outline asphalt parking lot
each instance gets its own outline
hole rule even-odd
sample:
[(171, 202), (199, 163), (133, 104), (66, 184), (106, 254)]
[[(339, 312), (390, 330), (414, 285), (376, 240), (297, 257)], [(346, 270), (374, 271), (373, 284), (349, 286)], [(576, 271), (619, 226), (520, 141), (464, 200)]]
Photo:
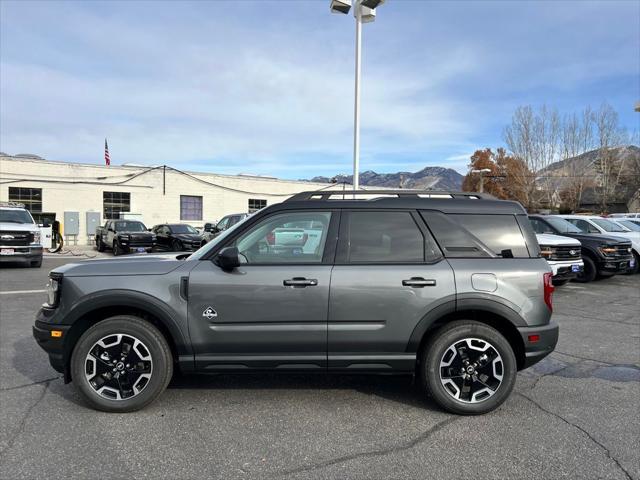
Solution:
[(177, 378), (156, 403), (142, 411), (124, 415), (100, 413), (85, 407), (72, 384), (65, 385), (30, 335), (34, 314), (45, 298), (44, 287), (49, 269), (75, 259), (46, 258), (41, 269), (3, 268), (0, 272), (0, 475), (2, 479), (35, 478), (350, 478), (373, 479), (406, 478), (577, 478), (640, 479), (640, 276), (620, 276), (586, 285), (570, 284), (555, 290), (555, 317), (562, 327), (557, 351), (535, 367), (520, 373), (514, 393), (499, 411), (480, 417), (457, 417), (443, 412), (414, 388), (410, 378), (252, 375)]

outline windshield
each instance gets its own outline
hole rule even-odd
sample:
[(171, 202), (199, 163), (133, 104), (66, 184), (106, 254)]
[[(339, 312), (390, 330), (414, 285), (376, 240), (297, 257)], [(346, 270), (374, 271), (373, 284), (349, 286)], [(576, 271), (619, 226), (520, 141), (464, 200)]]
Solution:
[(640, 232), (640, 225), (637, 224), (632, 221), (626, 220), (621, 220), (617, 222), (621, 224), (624, 226), (633, 231)]
[(557, 217), (545, 217), (545, 220), (561, 233), (584, 233), (580, 229), (571, 223), (564, 219)]
[(626, 231), (622, 226), (618, 225), (611, 221), (604, 219), (592, 219), (593, 222), (604, 230), (608, 232), (624, 232)]
[(197, 230), (191, 226), (189, 225), (177, 224), (175, 225), (171, 225), (169, 226), (171, 230), (174, 234), (198, 234)]
[(252, 216), (248, 216), (243, 219), (231, 227), (225, 230), (219, 235), (212, 240), (189, 257), (189, 260), (198, 260), (208, 253), (212, 248), (214, 248), (222, 242), (236, 229), (245, 223)]
[(32, 224), (34, 223), (33, 219), (28, 211), (25, 210), (3, 209), (0, 212), (0, 222), (12, 223), (23, 224)]
[(119, 221), (115, 223), (115, 230), (118, 232), (142, 232), (146, 231), (146, 227), (141, 222), (127, 221)]

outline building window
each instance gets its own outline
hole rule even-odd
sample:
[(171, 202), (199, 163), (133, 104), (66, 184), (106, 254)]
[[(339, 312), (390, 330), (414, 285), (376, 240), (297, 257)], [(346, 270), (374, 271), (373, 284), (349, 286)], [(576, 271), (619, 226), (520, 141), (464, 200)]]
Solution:
[(9, 187), (9, 202), (16, 202), (24, 204), (26, 209), (33, 213), (38, 213), (42, 212), (42, 189), (38, 188)]
[(180, 220), (202, 220), (203, 216), (202, 211), (202, 196), (192, 196), (180, 195)]
[(267, 206), (267, 200), (261, 199), (249, 199), (248, 202), (248, 211), (249, 213), (253, 213)]
[(130, 192), (104, 192), (103, 194), (103, 210), (105, 219), (120, 219), (120, 212), (130, 212)]

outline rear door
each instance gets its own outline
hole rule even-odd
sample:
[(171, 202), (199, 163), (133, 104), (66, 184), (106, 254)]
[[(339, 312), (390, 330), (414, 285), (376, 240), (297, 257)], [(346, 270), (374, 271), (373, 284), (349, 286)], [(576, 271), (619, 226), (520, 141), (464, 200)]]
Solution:
[(344, 211), (342, 215), (337, 256), (331, 279), (331, 292), (329, 304), (328, 343), (328, 361), (330, 370), (359, 371), (392, 369), (412, 371), (415, 367), (415, 353), (406, 352), (412, 333), (422, 318), (432, 309), (443, 306), (455, 309), (455, 284), (452, 269), (444, 259), (417, 212), (396, 210), (390, 211), (367, 210)]

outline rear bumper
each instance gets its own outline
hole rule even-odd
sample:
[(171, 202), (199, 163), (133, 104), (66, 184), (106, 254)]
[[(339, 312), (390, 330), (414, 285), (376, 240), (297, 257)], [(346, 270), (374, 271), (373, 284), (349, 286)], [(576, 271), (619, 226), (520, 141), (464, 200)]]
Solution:
[[(541, 360), (552, 352), (557, 344), (559, 333), (559, 325), (555, 322), (551, 321), (549, 324), (535, 327), (523, 327), (517, 328), (520, 334), (525, 348), (525, 358), (522, 368), (528, 368)], [(538, 337), (536, 341), (535, 336)]]

